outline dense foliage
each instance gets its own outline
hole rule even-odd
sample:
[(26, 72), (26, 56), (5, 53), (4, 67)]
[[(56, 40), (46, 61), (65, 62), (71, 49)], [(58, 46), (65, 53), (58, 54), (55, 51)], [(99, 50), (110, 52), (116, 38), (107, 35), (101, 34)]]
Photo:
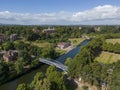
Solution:
[[(76, 38), (81, 37), (82, 34), (104, 34), (119, 33), (120, 31), (120, 27), (118, 26), (51, 26), (55, 28), (55, 33), (51, 34), (43, 33), (43, 29), (47, 29), (49, 27), (47, 26), (26, 26), (22, 25), (24, 26), (17, 25), (5, 26), (4, 25), (2, 26), (1, 24), (0, 29), (0, 33), (3, 34), (7, 35), (8, 36), (14, 33), (16, 33), (19, 37), (24, 38), (27, 40), (32, 41), (34, 41), (39, 39), (40, 40), (47, 40), (47, 41), (55, 43), (55, 42), (64, 41), (68, 40), (68, 38)], [(100, 27), (100, 30), (97, 31), (94, 27)], [(37, 33), (32, 30), (34, 29), (40, 31), (38, 32)]]
[[(118, 72), (119, 74), (119, 61), (115, 63), (106, 65), (106, 64), (101, 63), (94, 61), (94, 58), (100, 54), (102, 50), (105, 50), (107, 46), (106, 45), (110, 46), (106, 43), (105, 44), (105, 39), (101, 37), (102, 38), (97, 38), (93, 40), (81, 49), (80, 53), (78, 53), (74, 59), (75, 60), (69, 60), (70, 62), (68, 63), (69, 75), (72, 77), (76, 78), (81, 77), (83, 81), (83, 82), (87, 82), (91, 84), (92, 85), (96, 85), (98, 88), (99, 90), (103, 85), (106, 88), (108, 88), (112, 90), (120, 90), (117, 88), (120, 88), (119, 85), (120, 87), (120, 80), (118, 79), (119, 75)], [(117, 52), (115, 50), (119, 49), (119, 46), (115, 46), (115, 48), (113, 52)], [(107, 47), (107, 51), (109, 51), (112, 49), (108, 48)], [(115, 88), (116, 86), (116, 89), (112, 89), (110, 88)], [(112, 45), (111, 48), (113, 48)], [(117, 45), (116, 43), (115, 45)]]
[[(0, 50), (17, 50), (19, 51), (17, 61), (16, 59), (15, 63), (4, 62), (2, 56), (0, 56), (0, 83), (5, 82), (25, 72), (26, 68), (30, 69), (38, 65), (39, 65), (39, 63), (38, 58), (41, 57), (46, 58), (50, 58), (54, 59), (58, 57), (60, 55), (55, 51), (54, 46), (59, 42), (68, 41), (69, 38), (77, 38), (87, 35), (97, 39), (94, 39), (87, 45), (83, 47), (76, 57), (72, 60), (71, 58), (67, 59), (66, 63), (64, 64), (68, 65), (68, 74), (72, 77), (76, 78), (81, 77), (84, 82), (87, 82), (91, 84), (91, 85), (95, 85), (100, 89), (102, 85), (113, 90), (119, 90), (120, 82), (119, 78), (120, 76), (119, 72), (120, 70), (120, 63), (119, 61), (115, 63), (107, 65), (97, 62), (94, 61), (94, 58), (100, 54), (102, 50), (116, 53), (120, 53), (120, 44), (116, 43), (116, 44), (107, 43), (106, 44), (105, 39), (114, 38), (120, 38), (120, 26), (68, 26), (51, 26), (55, 28), (55, 33), (50, 34), (44, 33), (43, 34), (43, 29), (45, 29), (49, 27), (50, 26), (34, 26), (14, 25), (1, 25), (0, 28), (0, 34), (4, 34), (7, 38), (8, 37), (12, 34), (17, 34), (19, 38), (18, 37), (19, 40), (15, 42), (8, 40), (4, 43), (0, 43)], [(49, 67), (45, 75), (41, 73), (36, 74), (35, 78), (34, 79), (31, 84), (27, 85), (25, 84), (21, 84), (18, 86), (18, 90), (34, 90), (32, 89), (39, 90), (64, 90), (68, 89), (68, 88), (64, 79), (63, 75), (59, 72), (57, 71), (55, 67)], [(32, 42), (37, 40), (38, 41), (44, 41), (54, 44), (49, 47), (39, 47), (35, 46), (30, 43), (26, 43), (23, 41), (27, 41)], [(95, 30), (95, 27), (100, 27), (100, 29)], [(34, 33), (33, 29), (38, 31)], [(101, 36), (100, 38), (95, 38), (98, 37), (96, 36)], [(83, 87), (86, 88), (88, 87)]]
[(2, 44), (1, 47), (4, 50), (16, 50), (18, 51), (18, 55), (17, 59), (14, 63), (8, 62), (4, 62), (3, 58), (1, 58), (0, 63), (0, 84), (17, 76), (18, 75), (19, 75), (25, 72), (27, 70), (24, 68), (28, 68), (28, 70), (31, 68), (35, 67), (40, 64), (39, 62), (39, 58), (41, 57), (46, 58), (50, 58), (55, 59), (58, 55), (52, 46), (47, 48), (42, 48), (32, 45), (31, 45), (27, 43), (25, 43), (21, 41), (18, 41), (14, 42), (7, 42)]
[(104, 51), (107, 51), (120, 54), (120, 44), (118, 43), (113, 44), (111, 43), (107, 43), (105, 42), (102, 47)]
[(42, 72), (38, 72), (34, 77), (34, 80), (31, 82), (32, 83), (27, 85), (25, 84), (24, 83), (19, 85), (17, 89), (18, 90), (67, 90), (66, 81), (63, 75), (61, 75), (63, 74), (59, 72), (54, 66), (50, 66), (47, 70), (45, 76)]

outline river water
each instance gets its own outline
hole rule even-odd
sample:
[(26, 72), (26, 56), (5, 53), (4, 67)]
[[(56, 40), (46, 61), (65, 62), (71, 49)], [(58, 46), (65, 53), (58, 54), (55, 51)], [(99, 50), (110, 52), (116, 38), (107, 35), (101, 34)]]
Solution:
[[(42, 71), (40, 72), (45, 72), (48, 66), (49, 65), (44, 65), (46, 64), (42, 65), (38, 68), (20, 77), (14, 80), (4, 84), (0, 86), (0, 90), (16, 90), (16, 89), (18, 85), (18, 84), (23, 83), (29, 83), (33, 80), (34, 76), (36, 73)], [(85, 45), (90, 41), (86, 40), (80, 44), (81, 45), (77, 47), (65, 54), (61, 56), (57, 59), (59, 62), (64, 63), (66, 59), (70, 57), (71, 58), (72, 58), (79, 52), (81, 47)]]

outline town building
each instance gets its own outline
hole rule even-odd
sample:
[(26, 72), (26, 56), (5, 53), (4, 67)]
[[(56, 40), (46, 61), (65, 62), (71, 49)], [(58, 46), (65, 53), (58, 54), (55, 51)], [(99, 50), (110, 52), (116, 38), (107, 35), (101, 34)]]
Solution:
[(81, 37), (85, 39), (91, 39), (86, 35), (82, 35)]
[(37, 29), (33, 28), (32, 31), (34, 33), (38, 33), (41, 32)]
[(101, 28), (99, 27), (94, 27), (94, 30), (97, 31), (101, 31)]
[(83, 29), (81, 28), (83, 27), (79, 27), (79, 30)]
[(14, 52), (13, 50), (10, 50), (6, 52), (3, 56), (4, 61), (9, 62), (11, 62), (17, 60), (18, 52)]
[(44, 28), (43, 33), (50, 34), (55, 33), (55, 29), (53, 28), (47, 28), (49, 29), (45, 29)]
[(68, 42), (61, 42), (57, 44), (57, 48), (62, 49), (64, 49), (68, 47), (69, 45), (70, 47), (70, 43)]
[(13, 41), (18, 39), (18, 38), (17, 34), (11, 34), (10, 36), (10, 40), (14, 40)]

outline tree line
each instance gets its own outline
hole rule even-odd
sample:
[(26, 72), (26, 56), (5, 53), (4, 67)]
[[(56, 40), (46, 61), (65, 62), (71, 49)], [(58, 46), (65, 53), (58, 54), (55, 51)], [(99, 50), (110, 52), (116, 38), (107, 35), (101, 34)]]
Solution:
[[(105, 88), (113, 90), (119, 90), (120, 82), (119, 84), (120, 80), (118, 78), (120, 75), (116, 72), (117, 70), (119, 74), (119, 66), (118, 66), (120, 62), (120, 61), (110, 64), (106, 64), (100, 63), (96, 61), (94, 61), (95, 57), (96, 57), (102, 52), (100, 51), (106, 50), (102, 47), (105, 46), (105, 39), (101, 37), (99, 38), (94, 39), (81, 49), (80, 53), (78, 53), (72, 61), (72, 59), (68, 59), (66, 62), (68, 66), (68, 72), (71, 77), (76, 78), (80, 78), (78, 77), (82, 78), (83, 83), (84, 82), (88, 82), (91, 85), (95, 85), (98, 89), (102, 89), (100, 88), (104, 85)], [(118, 48), (119, 50), (119, 47), (115, 47)], [(114, 78), (117, 77), (117, 79)]]
[(25, 71), (25, 67), (28, 67), (28, 70), (37, 66), (40, 65), (39, 60), (40, 57), (45, 58), (49, 58), (54, 59), (58, 57), (59, 55), (60, 54), (56, 52), (52, 46), (51, 46), (47, 48), (43, 48), (42, 46), (42, 48), (32, 45), (28, 43), (25, 43), (21, 41), (18, 41), (14, 42), (7, 42), (2, 44), (1, 47), (2, 50), (7, 50), (5, 51), (12, 50), (17, 50), (18, 52), (17, 60), (14, 60), (14, 63), (10, 62), (5, 62), (2, 57), (2, 55), (0, 55), (0, 77), (1, 75), (0, 80), (0, 84), (9, 80), (20, 75), (21, 74), (25, 73), (26, 69)]
[(67, 77), (66, 79), (63, 74), (59, 71), (57, 70), (55, 66), (49, 66), (45, 74), (44, 74), (41, 72), (37, 72), (35, 76), (34, 77), (33, 81), (29, 84), (24, 84), (26, 83), (19, 84), (18, 88), (16, 89), (19, 90), (75, 90), (71, 88), (70, 87), (69, 81), (67, 81)]

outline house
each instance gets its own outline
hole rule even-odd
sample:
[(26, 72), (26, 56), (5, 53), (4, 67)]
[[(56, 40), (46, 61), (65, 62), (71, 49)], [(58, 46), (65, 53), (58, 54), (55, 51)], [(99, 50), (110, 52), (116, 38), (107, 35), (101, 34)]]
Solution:
[(33, 28), (32, 31), (34, 33), (38, 33), (41, 32), (37, 29)]
[(86, 35), (82, 35), (81, 37), (85, 39), (91, 39)]
[(17, 59), (18, 53), (13, 51), (14, 50), (10, 50), (6, 52), (3, 56), (4, 61), (9, 62), (13, 61)]
[(2, 43), (6, 41), (7, 39), (5, 35), (4, 34), (0, 34), (0, 43)]
[(10, 36), (10, 40), (14, 40), (13, 41), (17, 39), (18, 39), (18, 38), (17, 34), (11, 34)]
[(57, 44), (57, 48), (62, 49), (64, 49), (68, 47), (69, 45), (70, 47), (70, 43), (68, 42), (61, 42)]
[(49, 29), (45, 29), (44, 28), (43, 33), (50, 34), (55, 33), (55, 29), (53, 28), (47, 28)]
[(94, 30), (97, 31), (101, 31), (101, 28), (99, 27), (94, 27)]
[(83, 27), (79, 27), (79, 30), (83, 29), (81, 28)]

